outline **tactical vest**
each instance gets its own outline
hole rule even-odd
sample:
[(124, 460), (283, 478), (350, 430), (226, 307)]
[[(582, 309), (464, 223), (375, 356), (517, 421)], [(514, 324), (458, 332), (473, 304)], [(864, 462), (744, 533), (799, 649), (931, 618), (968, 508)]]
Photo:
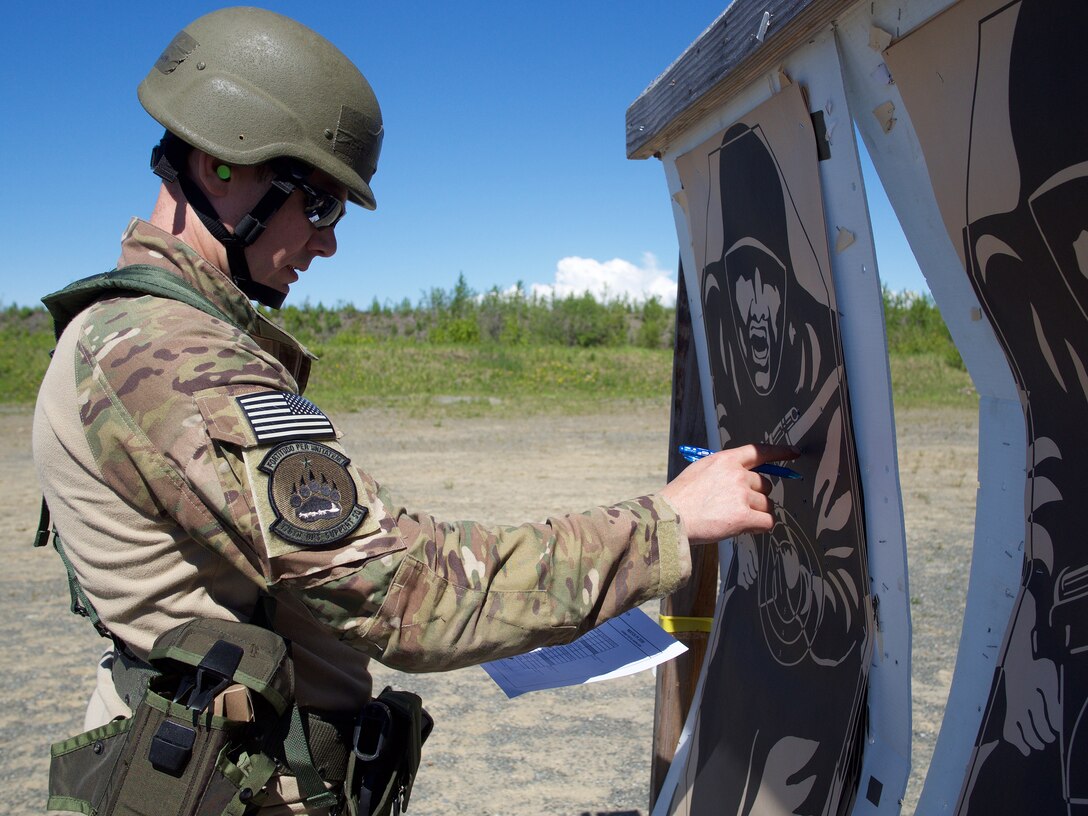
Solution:
[[(100, 634), (115, 641), (113, 675), (116, 688), (134, 714), (52, 745), (47, 809), (99, 816), (242, 816), (259, 808), (265, 787), (275, 773), (294, 775), (307, 808), (354, 816), (398, 814), (407, 807), (422, 749), (433, 723), (416, 694), (387, 688), (354, 716), (331, 718), (300, 708), (295, 702), (290, 644), (265, 625), (271, 620), (266, 596), (252, 623), (197, 618), (157, 637), (146, 663), (135, 658), (101, 621), (80, 585), (60, 537), (51, 529), (44, 499), (34, 546), (43, 546), (51, 539), (66, 568), (73, 612), (89, 618)], [(180, 301), (243, 331), (247, 331), (188, 283), (153, 266), (133, 265), (78, 281), (42, 299), (52, 316), (57, 339), (71, 320), (91, 304), (106, 297), (151, 295)]]

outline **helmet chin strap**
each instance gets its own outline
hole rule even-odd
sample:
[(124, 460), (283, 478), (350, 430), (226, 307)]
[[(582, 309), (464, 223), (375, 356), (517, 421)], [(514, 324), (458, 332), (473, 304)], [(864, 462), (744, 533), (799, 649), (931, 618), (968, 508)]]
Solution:
[(268, 221), (290, 196), (292, 190), (274, 180), (272, 186), (251, 211), (240, 219), (233, 233), (228, 230), (204, 192), (180, 168), (184, 167), (184, 143), (168, 132), (152, 151), (151, 166), (156, 175), (168, 183), (178, 181), (188, 202), (209, 233), (225, 247), (230, 277), (246, 297), (272, 309), (280, 309), (287, 294), (252, 279), (244, 250), (256, 241), (263, 232)]

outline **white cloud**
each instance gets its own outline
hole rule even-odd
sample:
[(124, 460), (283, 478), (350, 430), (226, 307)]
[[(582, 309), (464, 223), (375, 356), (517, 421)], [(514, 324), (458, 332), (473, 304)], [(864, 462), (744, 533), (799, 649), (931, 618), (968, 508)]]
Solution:
[(604, 261), (574, 256), (566, 257), (558, 260), (554, 284), (533, 283), (530, 288), (531, 293), (545, 297), (552, 295), (562, 298), (571, 295), (580, 295), (588, 291), (598, 300), (614, 299), (620, 297), (640, 302), (656, 296), (664, 305), (672, 306), (675, 302), (677, 284), (675, 275), (660, 268), (656, 257), (648, 252), (643, 255), (641, 266), (620, 258)]

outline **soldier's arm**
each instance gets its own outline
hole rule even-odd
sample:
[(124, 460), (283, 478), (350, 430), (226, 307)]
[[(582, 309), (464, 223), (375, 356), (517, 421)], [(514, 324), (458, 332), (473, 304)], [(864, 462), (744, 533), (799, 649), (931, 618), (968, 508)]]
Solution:
[(204, 474), (214, 474), (214, 485), (201, 478), (204, 504), (219, 506), (274, 597), (289, 595), (336, 636), (389, 666), (416, 671), (450, 669), (571, 639), (600, 622), (679, 587), (691, 573), (688, 545), (675, 510), (661, 496), (648, 496), (538, 523), (490, 527), (468, 521), (448, 523), (398, 507), (337, 440), (322, 432), (262, 440), (245, 405), (254, 395), (274, 398), (277, 392), (238, 383), (196, 393), (195, 401), (208, 434), (207, 459), (200, 467)]
[(391, 507), (379, 491), (382, 510), (389, 513), (390, 535), (404, 548), (387, 556), (366, 560), (350, 572), (306, 586), (302, 597), (315, 616), (340, 632), (340, 636), (387, 665), (413, 671), (450, 669), (570, 640), (590, 628), (645, 601), (676, 590), (691, 574), (688, 546), (674, 512), (661, 498), (649, 496), (611, 506), (518, 526), (488, 527), (469, 521), (449, 523)]

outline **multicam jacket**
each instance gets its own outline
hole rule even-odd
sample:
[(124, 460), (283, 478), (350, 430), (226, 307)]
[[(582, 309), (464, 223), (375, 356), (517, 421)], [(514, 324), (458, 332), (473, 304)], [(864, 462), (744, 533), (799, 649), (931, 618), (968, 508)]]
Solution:
[[(196, 616), (248, 620), (262, 593), (275, 598), (273, 627), (293, 643), (298, 704), (328, 711), (356, 711), (371, 693), (368, 658), (409, 671), (445, 670), (572, 639), (587, 629), (652, 597), (672, 592), (690, 575), (688, 544), (675, 513), (662, 497), (649, 496), (536, 524), (488, 528), (472, 522), (447, 523), (402, 509), (345, 451), (333, 424), (319, 409), (300, 397), (312, 358), (297, 342), (263, 318), (226, 276), (180, 240), (145, 222), (134, 220), (125, 233), (119, 265), (150, 264), (184, 280), (218, 306), (241, 330), (179, 301), (145, 295), (102, 299), (73, 319), (61, 337), (40, 393), (34, 421), (34, 451), (43, 491), (81, 585), (108, 628), (142, 658), (160, 633)], [(284, 427), (263, 420), (278, 415)]]

